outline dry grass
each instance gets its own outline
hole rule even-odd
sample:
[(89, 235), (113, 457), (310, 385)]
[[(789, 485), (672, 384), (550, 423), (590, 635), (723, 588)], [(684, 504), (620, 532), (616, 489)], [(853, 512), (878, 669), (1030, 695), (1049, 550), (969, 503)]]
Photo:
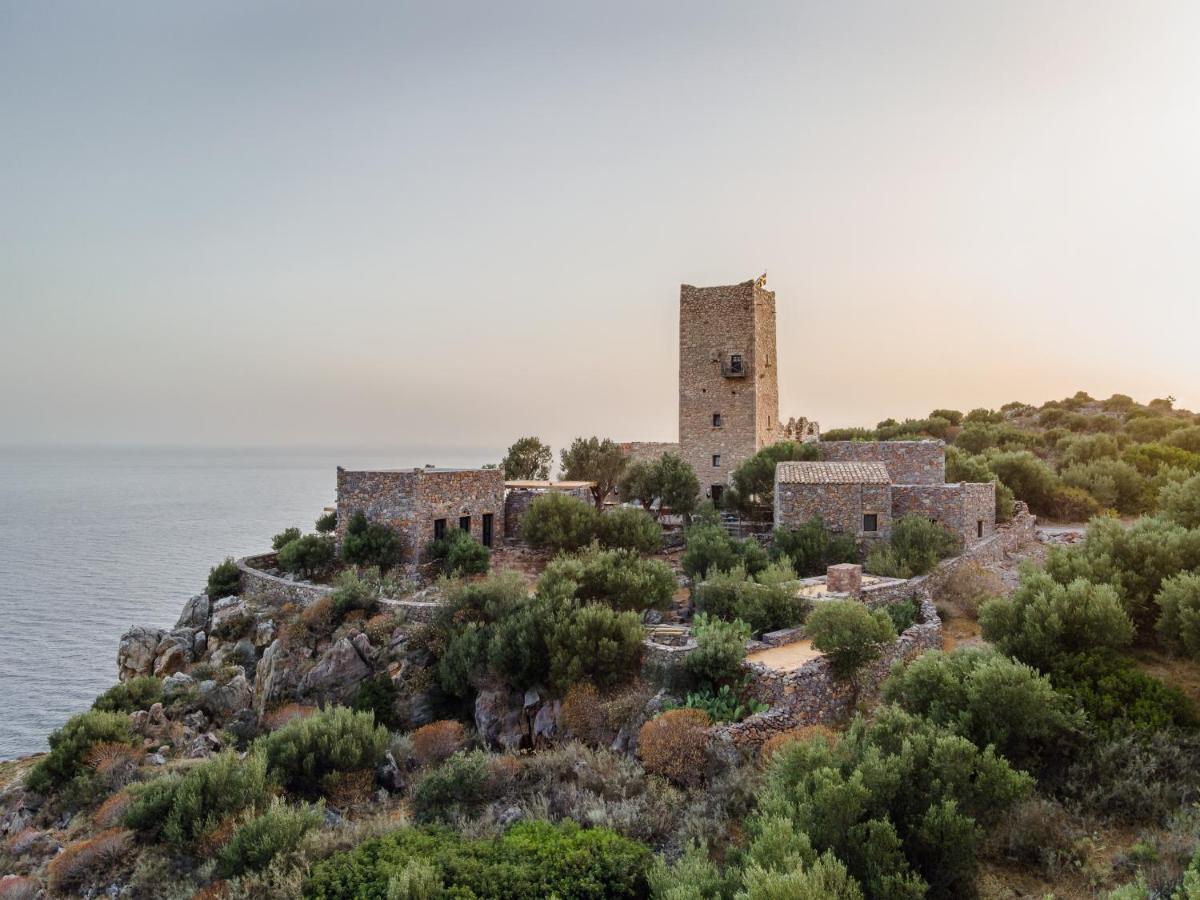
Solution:
[(0, 877), (0, 900), (36, 900), (41, 894), (41, 885), (36, 879), (11, 874)]
[(121, 860), (129, 850), (132, 842), (132, 833), (119, 829), (109, 829), (88, 839), (69, 844), (48, 864), (49, 887), (52, 892), (61, 892), (73, 886), (96, 881), (111, 867)]
[(453, 720), (441, 720), (419, 727), (412, 735), (413, 756), (421, 766), (435, 765), (447, 759), (465, 745), (465, 731), (461, 723)]
[(336, 773), (326, 779), (323, 793), (333, 807), (343, 810), (364, 804), (371, 799), (375, 783), (374, 771), (370, 769), (362, 769)]
[(111, 795), (100, 804), (92, 815), (92, 820), (95, 825), (102, 828), (108, 828), (116, 826), (121, 820), (132, 802), (132, 798), (128, 791), (122, 790)]
[(708, 762), (708, 728), (711, 723), (709, 715), (700, 709), (681, 708), (668, 711), (645, 723), (639, 732), (638, 755), (647, 771), (664, 777), (681, 786), (694, 786), (703, 781)]
[(606, 714), (599, 694), (591, 684), (581, 684), (571, 688), (562, 702), (559, 720), (566, 730), (573, 736), (584, 743), (593, 746), (600, 744), (605, 738), (608, 732)]
[(1200, 662), (1169, 655), (1160, 651), (1148, 649), (1137, 649), (1133, 655), (1138, 668), (1150, 675), (1180, 689), (1190, 701), (1200, 709)]
[(765, 767), (780, 749), (790, 743), (807, 741), (817, 737), (823, 737), (831, 746), (839, 740), (839, 734), (830, 727), (822, 725), (813, 725), (799, 728), (777, 734), (768, 739), (761, 746), (759, 754), (760, 764)]
[(39, 762), (47, 754), (37, 754), (37, 755), (15, 760), (0, 761), (0, 791), (21, 778)]
[(270, 731), (274, 731), (295, 720), (306, 718), (318, 711), (316, 707), (297, 703), (289, 703), (278, 707), (264, 714), (263, 719), (263, 726)]

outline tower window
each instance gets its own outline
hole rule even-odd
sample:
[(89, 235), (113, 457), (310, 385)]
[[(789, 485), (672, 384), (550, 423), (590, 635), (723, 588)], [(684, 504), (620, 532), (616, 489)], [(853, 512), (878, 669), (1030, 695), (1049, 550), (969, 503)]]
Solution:
[(445, 535), (446, 523), (446, 519), (442, 518), (434, 520), (434, 539), (439, 540), (443, 539)]
[(721, 454), (712, 454), (712, 467), (720, 467), (721, 463)]
[(712, 418), (712, 426), (718, 428), (723, 426), (723, 419), (721, 413), (713, 413)]
[(977, 520), (977, 537), (981, 539), (984, 535), (984, 520)]
[(732, 373), (742, 373), (744, 369), (743, 355), (739, 354), (731, 354), (730, 359), (729, 368)]
[(863, 532), (874, 532), (878, 531), (878, 514), (864, 514), (863, 519)]

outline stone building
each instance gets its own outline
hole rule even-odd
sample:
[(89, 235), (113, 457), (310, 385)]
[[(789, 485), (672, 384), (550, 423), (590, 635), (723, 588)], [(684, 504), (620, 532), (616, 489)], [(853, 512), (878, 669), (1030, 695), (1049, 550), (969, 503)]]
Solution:
[(451, 528), (462, 528), (486, 546), (492, 547), (504, 536), (505, 488), (502, 469), (421, 468), (398, 470), (352, 471), (337, 467), (337, 536), (340, 544), (350, 519), (355, 512), (362, 511), (370, 521), (390, 525), (402, 534), (406, 562), (422, 562), (427, 545)]
[(505, 482), (504, 534), (507, 539), (519, 537), (521, 520), (534, 500), (549, 493), (563, 493), (579, 498), (590, 504), (594, 503), (591, 491), (594, 481), (546, 481), (517, 480)]
[(960, 534), (967, 546), (995, 533), (995, 484), (945, 483), (944, 443), (940, 441), (842, 442), (820, 442), (822, 462), (781, 462), (776, 469), (774, 519), (775, 524), (794, 528), (819, 515), (829, 528), (865, 541), (889, 538), (893, 521), (907, 514), (921, 514)]

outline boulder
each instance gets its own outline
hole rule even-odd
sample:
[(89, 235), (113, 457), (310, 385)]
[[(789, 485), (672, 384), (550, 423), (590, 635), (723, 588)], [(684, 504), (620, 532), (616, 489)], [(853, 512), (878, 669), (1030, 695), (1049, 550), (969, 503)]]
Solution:
[(487, 747), (514, 750), (529, 744), (528, 720), (525, 714), (522, 694), (488, 688), (477, 695), (475, 706), (475, 720), (477, 731)]
[(270, 620), (259, 622), (255, 628), (253, 642), (256, 648), (265, 648), (275, 639), (277, 631), (274, 621)]
[(192, 652), (193, 658), (197, 660), (201, 659), (207, 651), (207, 636), (205, 631), (199, 631), (194, 634)]
[(186, 601), (176, 627), (188, 627), (202, 631), (207, 629), (208, 621), (211, 611), (211, 604), (206, 594), (199, 594)]
[(194, 631), (189, 628), (177, 628), (164, 636), (155, 649), (156, 658), (153, 669), (154, 676), (162, 677), (182, 671), (193, 661), (192, 651), (194, 639)]
[(117, 662), (120, 682), (139, 676), (153, 674), (156, 651), (166, 632), (161, 629), (139, 627), (132, 628), (123, 634), (118, 645)]
[(228, 597), (219, 601), (214, 605), (211, 617), (211, 624), (207, 632), (219, 634), (226, 638), (235, 637), (237, 635), (225, 634), (224, 629), (232, 627), (241, 619), (248, 615), (245, 602), (237, 597)]
[(543, 704), (537, 712), (533, 722), (533, 731), (532, 736), (534, 745), (538, 746), (553, 743), (558, 733), (558, 720), (561, 709), (561, 701), (556, 700)]
[(177, 672), (164, 678), (162, 686), (162, 694), (165, 700), (169, 700), (187, 692), (195, 686), (195, 679), (191, 676), (185, 673)]
[(352, 641), (344, 636), (330, 647), (300, 681), (299, 692), (302, 696), (314, 696), (324, 701), (341, 702), (349, 700), (361, 682), (372, 674), (372, 669)]
[(207, 680), (200, 683), (199, 688), (201, 705), (217, 721), (227, 721), (240, 711), (252, 707), (254, 696), (250, 684), (243, 671), (238, 671), (229, 681), (222, 685), (213, 680)]
[(254, 709), (260, 717), (268, 709), (280, 703), (295, 698), (302, 673), (300, 668), (303, 657), (289, 649), (277, 638), (267, 647), (256, 669), (254, 692)]

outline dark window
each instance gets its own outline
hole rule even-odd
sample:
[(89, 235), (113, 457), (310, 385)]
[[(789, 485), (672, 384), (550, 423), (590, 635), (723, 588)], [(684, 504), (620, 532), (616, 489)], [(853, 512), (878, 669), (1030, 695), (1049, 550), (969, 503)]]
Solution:
[(719, 506), (723, 495), (723, 486), (715, 484), (711, 486), (711, 498), (714, 504), (715, 505)]
[(720, 467), (721, 463), (721, 454), (712, 454), (712, 467)]
[(459, 527), (460, 529), (469, 533), (471, 529), (471, 517), (469, 516), (461, 516), (459, 519)]
[(712, 423), (713, 427), (723, 427), (723, 419), (721, 413), (713, 413), (712, 418)]
[(493, 514), (487, 513), (482, 515), (482, 542), (484, 546), (491, 547), (493, 543)]
[(863, 519), (863, 532), (876, 532), (878, 529), (878, 514), (864, 514)]
[(446, 519), (436, 519), (434, 522), (434, 540), (440, 540), (445, 537), (446, 523)]
[(982, 538), (984, 534), (984, 520), (977, 520), (977, 537)]
[(742, 354), (731, 354), (730, 359), (729, 368), (732, 373), (740, 374), (744, 371), (743, 358)]

